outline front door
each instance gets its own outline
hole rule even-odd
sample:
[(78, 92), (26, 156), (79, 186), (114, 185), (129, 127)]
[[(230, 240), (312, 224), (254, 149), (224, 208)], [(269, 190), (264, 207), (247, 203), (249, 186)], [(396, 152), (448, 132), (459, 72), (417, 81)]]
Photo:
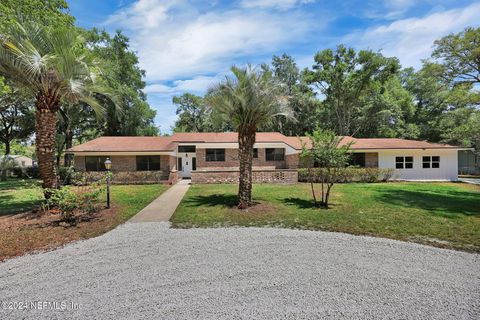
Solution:
[[(178, 165), (179, 172), (182, 178), (190, 178), (191, 176), (191, 172), (192, 170), (196, 170), (196, 160), (195, 153), (183, 153), (179, 159), (179, 167)], [(181, 162), (181, 167), (180, 165)]]

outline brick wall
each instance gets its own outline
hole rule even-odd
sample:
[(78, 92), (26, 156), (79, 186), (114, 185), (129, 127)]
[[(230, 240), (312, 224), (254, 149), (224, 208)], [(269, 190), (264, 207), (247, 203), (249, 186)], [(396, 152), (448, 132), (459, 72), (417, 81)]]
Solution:
[[(260, 170), (252, 172), (252, 177), (253, 183), (276, 183), (293, 184), (298, 182), (298, 174), (297, 170), (283, 169), (285, 170)], [(193, 184), (204, 184), (227, 183), (238, 183), (239, 179), (239, 171), (226, 170), (224, 171), (192, 171), (191, 180)]]
[[(170, 174), (170, 170), (172, 162), (175, 164), (176, 158), (166, 155), (160, 155), (160, 171), (136, 171), (136, 156), (111, 156), (110, 158), (112, 162), (112, 172), (118, 175), (117, 181), (123, 181), (121, 183), (153, 183), (160, 180), (168, 180)], [(74, 156), (74, 167), (77, 172), (85, 172), (85, 156)], [(103, 172), (88, 172), (89, 176), (94, 177), (90, 180), (94, 181), (98, 175), (100, 178), (106, 174)], [(146, 181), (142, 181), (143, 178)], [(173, 158), (173, 161), (170, 159)]]
[(290, 169), (294, 169), (299, 167), (300, 157), (300, 155), (298, 154), (291, 154), (285, 156), (286, 168)]
[[(149, 184), (168, 183), (169, 173), (166, 174), (164, 171), (122, 171), (118, 172), (112, 172), (111, 184)], [(106, 177), (106, 172), (76, 172), (73, 177), (73, 183), (79, 185), (88, 184), (102, 180)]]
[(365, 167), (370, 168), (378, 168), (378, 153), (366, 153), (365, 156)]
[[(205, 161), (206, 155), (206, 149), (201, 149), (197, 148), (196, 150), (197, 168), (221, 168), (223, 167), (228, 168), (235, 167), (239, 167), (238, 153), (238, 149), (225, 149), (225, 161), (214, 162), (210, 162)], [(253, 158), (253, 166), (258, 167), (274, 166), (275, 168), (280, 169), (291, 168), (287, 166), (287, 162), (288, 156), (286, 156), (286, 160), (282, 161), (266, 161), (264, 148), (258, 148), (258, 158)]]
[(134, 156), (112, 156), (110, 158), (112, 162), (112, 171), (114, 172), (129, 171), (136, 171), (136, 157)]

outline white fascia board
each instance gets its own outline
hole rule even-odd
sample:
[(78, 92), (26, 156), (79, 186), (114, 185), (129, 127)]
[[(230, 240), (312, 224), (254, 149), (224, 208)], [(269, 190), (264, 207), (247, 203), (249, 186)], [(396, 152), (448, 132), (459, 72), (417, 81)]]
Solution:
[(349, 149), (353, 152), (362, 152), (368, 153), (375, 152), (396, 151), (413, 151), (427, 151), (431, 150), (436, 151), (449, 151), (456, 150), (454, 151), (461, 150), (473, 150), (473, 148), (383, 148), (381, 149)]

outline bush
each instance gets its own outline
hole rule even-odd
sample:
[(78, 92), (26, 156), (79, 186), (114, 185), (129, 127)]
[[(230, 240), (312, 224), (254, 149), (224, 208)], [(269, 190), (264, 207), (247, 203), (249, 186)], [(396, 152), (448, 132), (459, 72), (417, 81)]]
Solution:
[(92, 213), (98, 211), (100, 208), (100, 196), (103, 190), (100, 184), (91, 184), (93, 185), (78, 187), (77, 189), (77, 193), (79, 197), (81, 205), (82, 212), (87, 213)]
[(36, 179), (40, 178), (40, 174), (38, 166), (35, 166), (31, 167), (25, 167), (27, 168), (20, 167), (16, 167), (12, 169), (13, 174), (15, 177), (22, 178), (31, 178)]
[(103, 189), (97, 184), (92, 184), (94, 185), (71, 188), (73, 187), (62, 187), (59, 189), (51, 189), (46, 191), (50, 193), (50, 196), (46, 202), (44, 210), (45, 209), (49, 210), (55, 208), (59, 209), (63, 221), (72, 222), (76, 220), (76, 214), (90, 214), (97, 211), (101, 208), (100, 201), (100, 196)]
[[(390, 168), (367, 168), (349, 167), (337, 169), (336, 178), (335, 182), (340, 183), (348, 183), (355, 182), (370, 183), (379, 182), (381, 181), (386, 182), (394, 179), (395, 174), (395, 170)], [(325, 168), (311, 168), (309, 174), (309, 169), (305, 168), (298, 169), (299, 181), (302, 182), (310, 182), (309, 175), (312, 174), (312, 176), (313, 182), (320, 183), (321, 177), (325, 176)]]
[(58, 189), (53, 189), (46, 191), (50, 193), (50, 196), (47, 200), (46, 204), (48, 209), (55, 208), (59, 209), (63, 220), (70, 221), (74, 220), (75, 211), (79, 206), (79, 200), (77, 194), (69, 188), (62, 188)]
[(74, 167), (72, 166), (68, 167), (60, 166), (58, 169), (58, 173), (60, 181), (60, 184), (64, 185), (68, 185), (71, 184), (72, 178), (74, 171)]

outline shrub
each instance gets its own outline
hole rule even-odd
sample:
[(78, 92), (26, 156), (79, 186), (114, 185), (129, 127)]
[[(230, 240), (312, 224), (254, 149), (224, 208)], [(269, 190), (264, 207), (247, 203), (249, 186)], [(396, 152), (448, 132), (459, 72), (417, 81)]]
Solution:
[(62, 219), (66, 221), (70, 221), (74, 220), (74, 215), (75, 211), (79, 206), (79, 200), (77, 194), (69, 188), (62, 188), (56, 189), (49, 190), (51, 196), (47, 200), (47, 205), (48, 209), (55, 208), (59, 208)]
[(72, 166), (67, 167), (61, 166), (58, 169), (58, 173), (61, 185), (67, 185), (71, 184), (72, 178), (74, 171), (74, 167)]
[[(349, 183), (353, 182), (372, 183), (381, 181), (386, 182), (394, 179), (395, 175), (395, 170), (390, 168), (367, 168), (349, 167), (337, 169), (335, 180), (338, 183)], [(321, 178), (325, 176), (325, 168), (313, 168), (309, 169), (305, 168), (298, 169), (299, 181), (304, 182), (309, 182), (309, 170), (311, 170), (311, 178), (315, 183), (321, 182)]]
[(32, 166), (34, 167), (25, 167), (27, 168), (19, 167), (15, 167), (12, 171), (14, 176), (18, 177), (19, 178), (32, 178), (36, 179), (40, 177), (39, 168), (36, 166)]
[(396, 173), (395, 169), (389, 168), (383, 168), (385, 169), (380, 169), (381, 176), (381, 180), (385, 182), (387, 182), (391, 180), (396, 178)]
[(89, 186), (77, 187), (77, 193), (79, 196), (81, 207), (82, 212), (87, 213), (92, 213), (98, 211), (100, 207), (100, 196), (103, 190), (100, 184), (93, 184)]
[(379, 169), (377, 168), (359, 168), (358, 170), (357, 168), (358, 180), (359, 182), (370, 183), (378, 182), (379, 180)]
[(59, 189), (54, 189), (48, 190), (50, 197), (46, 200), (45, 209), (50, 210), (48, 209), (58, 208), (63, 220), (67, 222), (74, 222), (76, 219), (76, 213), (85, 214), (90, 214), (97, 211), (101, 208), (100, 203), (100, 196), (103, 190), (99, 184), (91, 184), (93, 185), (71, 188), (73, 187), (63, 187)]

